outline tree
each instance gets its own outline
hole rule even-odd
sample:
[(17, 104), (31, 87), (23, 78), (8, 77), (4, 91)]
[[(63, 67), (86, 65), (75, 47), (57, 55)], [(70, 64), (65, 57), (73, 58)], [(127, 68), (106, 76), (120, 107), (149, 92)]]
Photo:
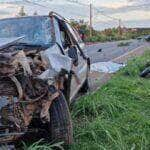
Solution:
[(20, 9), (19, 13), (17, 14), (20, 16), (26, 16), (27, 15), (24, 10), (24, 6), (23, 5)]
[(39, 15), (38, 14), (36, 10), (33, 14), (35, 16)]

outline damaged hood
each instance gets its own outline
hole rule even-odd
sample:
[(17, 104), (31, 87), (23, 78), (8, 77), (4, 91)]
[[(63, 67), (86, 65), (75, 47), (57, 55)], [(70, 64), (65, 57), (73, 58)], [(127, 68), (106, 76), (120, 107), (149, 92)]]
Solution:
[(24, 38), (24, 36), (20, 36), (22, 37), (18, 37), (4, 38), (0, 38), (0, 49), (2, 49), (11, 45), (15, 43)]

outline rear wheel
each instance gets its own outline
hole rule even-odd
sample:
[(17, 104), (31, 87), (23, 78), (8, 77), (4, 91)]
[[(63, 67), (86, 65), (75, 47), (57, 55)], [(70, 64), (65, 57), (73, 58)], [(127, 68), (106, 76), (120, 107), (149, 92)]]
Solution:
[(65, 98), (63, 94), (61, 93), (59, 97), (53, 101), (52, 105), (49, 111), (50, 111), (50, 114), (51, 120), (48, 126), (49, 126), (50, 131), (51, 133), (51, 137), (52, 141), (56, 142), (60, 142), (63, 141), (65, 145), (69, 145), (72, 144), (73, 140), (73, 138), (72, 123), (71, 118), (69, 110), (68, 105)]

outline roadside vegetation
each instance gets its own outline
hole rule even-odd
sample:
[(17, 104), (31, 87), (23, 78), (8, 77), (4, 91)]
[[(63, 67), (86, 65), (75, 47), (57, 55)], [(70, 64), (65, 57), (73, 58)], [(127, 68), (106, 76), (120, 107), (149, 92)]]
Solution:
[(134, 39), (139, 38), (137, 37), (143, 38), (143, 36), (148, 35), (150, 35), (150, 29), (143, 29), (145, 28), (137, 29), (121, 28), (117, 27), (119, 28), (109, 28), (102, 31), (99, 31), (92, 29), (92, 36), (90, 36), (90, 29), (88, 23), (83, 20), (81, 20), (78, 22), (74, 20), (72, 20), (71, 23), (79, 32), (80, 34), (84, 34), (84, 41), (87, 42), (103, 42), (112, 41), (127, 40)]
[(74, 122), (74, 134), (75, 142), (71, 149), (72, 150), (109, 150), (107, 149), (116, 150), (150, 150), (150, 87), (150, 79), (143, 78), (139, 77), (140, 72), (144, 69), (146, 65), (150, 64), (150, 52), (144, 55), (144, 56), (136, 58), (129, 62), (127, 66), (120, 71), (105, 85), (101, 89), (94, 93), (86, 96), (80, 99), (75, 105), (73, 109), (72, 114)]
[(128, 46), (132, 43), (130, 42), (120, 42), (118, 45), (118, 47)]

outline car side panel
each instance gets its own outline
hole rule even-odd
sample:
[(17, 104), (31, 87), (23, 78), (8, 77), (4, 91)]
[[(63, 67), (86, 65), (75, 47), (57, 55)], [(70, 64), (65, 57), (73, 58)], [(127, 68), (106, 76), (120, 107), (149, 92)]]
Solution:
[(70, 90), (71, 88), (70, 93), (70, 101), (71, 101), (80, 89), (85, 81), (87, 77), (87, 73), (88, 69), (87, 71), (88, 65), (87, 67), (87, 62), (78, 52), (79, 56), (79, 62), (78, 66), (73, 68), (73, 70), (77, 76), (77, 78), (74, 76), (72, 76), (71, 85)]

